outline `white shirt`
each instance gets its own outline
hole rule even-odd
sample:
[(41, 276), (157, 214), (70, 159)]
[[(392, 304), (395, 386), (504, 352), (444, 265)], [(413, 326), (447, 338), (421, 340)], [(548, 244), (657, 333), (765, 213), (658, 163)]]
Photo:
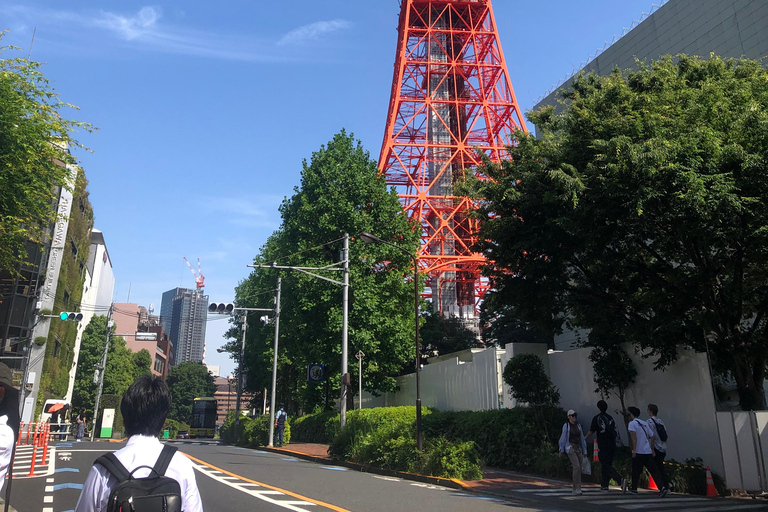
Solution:
[[(106, 510), (110, 492), (118, 480), (100, 465), (95, 464), (91, 469), (86, 479), (76, 507), (75, 512), (101, 512)], [(178, 451), (172, 458), (165, 475), (178, 481), (180, 485), (183, 512), (204, 512), (195, 479), (194, 469), (190, 460)], [(157, 438), (137, 435), (130, 437), (125, 447), (115, 452), (115, 456), (125, 467), (129, 471), (140, 466), (154, 466), (162, 450), (163, 446)], [(150, 468), (140, 468), (133, 475), (142, 479), (150, 475)]]
[(15, 442), (15, 435), (13, 429), (7, 424), (8, 418), (7, 414), (0, 417), (0, 490), (2, 490), (5, 480), (11, 459), (13, 447)]
[(661, 441), (658, 432), (657, 424), (660, 425), (665, 426), (663, 421), (656, 417), (651, 417), (647, 423), (648, 426), (651, 430), (654, 436), (654, 441), (655, 449), (660, 452), (665, 453), (667, 452), (667, 445), (665, 441)]
[(637, 442), (635, 452), (638, 454), (652, 454), (651, 447), (649, 441), (649, 436), (651, 432), (646, 422), (636, 418), (629, 423), (628, 430), (635, 433)]

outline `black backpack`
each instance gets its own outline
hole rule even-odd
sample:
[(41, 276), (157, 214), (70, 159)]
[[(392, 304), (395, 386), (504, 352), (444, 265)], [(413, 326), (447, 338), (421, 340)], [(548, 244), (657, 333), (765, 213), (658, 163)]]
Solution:
[(602, 439), (613, 439), (616, 447), (621, 447), (622, 443), (614, 420), (611, 416), (605, 413), (598, 414), (597, 422), (600, 430), (599, 433), (602, 437)]
[[(181, 489), (178, 481), (164, 475), (177, 448), (165, 445), (154, 467), (140, 466), (129, 472), (112, 452), (96, 458), (95, 464), (99, 464), (106, 469), (118, 480), (118, 484), (112, 489), (107, 506), (106, 512), (181, 512)], [(154, 474), (144, 478), (134, 478), (132, 473), (141, 468), (150, 468)]]
[(650, 420), (654, 423), (659, 438), (662, 442), (666, 442), (668, 439), (668, 435), (665, 427), (663, 424), (659, 423), (653, 419)]

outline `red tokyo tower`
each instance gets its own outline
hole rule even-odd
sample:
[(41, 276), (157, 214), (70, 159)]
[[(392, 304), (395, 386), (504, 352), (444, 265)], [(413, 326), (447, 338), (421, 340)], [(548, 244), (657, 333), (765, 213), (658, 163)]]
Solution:
[(506, 148), (514, 131), (526, 128), (511, 83), (503, 55), (490, 0), (401, 0), (398, 43), (391, 97), (379, 166), (388, 183), (396, 187), (403, 207), (410, 219), (422, 228), (421, 246), (418, 254), (419, 268), (429, 276), (427, 296), (431, 298), (434, 310), (444, 315), (458, 317), (477, 327), (477, 308), (489, 284), (479, 273), (485, 258), (471, 249), (477, 238), (477, 222), (466, 215), (475, 207), (471, 199), (454, 195), (454, 186), (467, 170), (475, 170), (482, 160), (481, 154), (497, 163), (510, 157)]

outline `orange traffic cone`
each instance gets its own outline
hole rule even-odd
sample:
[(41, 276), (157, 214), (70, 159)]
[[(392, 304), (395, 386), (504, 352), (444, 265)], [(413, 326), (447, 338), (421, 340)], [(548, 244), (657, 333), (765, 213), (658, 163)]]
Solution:
[(659, 490), (652, 476), (652, 475), (649, 474), (649, 480), (648, 489), (651, 490), (657, 491)]
[(593, 444), (593, 461), (595, 462), (599, 462), (599, 458), (598, 456), (599, 450), (598, 445), (596, 437)]
[(706, 482), (707, 486), (706, 491), (706, 497), (717, 497), (718, 493), (715, 487), (712, 475), (709, 466), (706, 469)]

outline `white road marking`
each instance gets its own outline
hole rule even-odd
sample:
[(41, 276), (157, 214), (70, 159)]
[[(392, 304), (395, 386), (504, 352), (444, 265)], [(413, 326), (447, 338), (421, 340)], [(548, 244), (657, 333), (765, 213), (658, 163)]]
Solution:
[[(236, 482), (231, 481), (222, 476), (220, 476), (206, 466), (199, 464), (193, 462), (193, 467), (202, 474), (219, 482), (249, 495), (277, 506), (291, 510), (295, 512), (307, 512), (307, 510), (299, 507), (314, 506), (316, 504), (304, 501), (286, 500), (275, 499), (269, 496), (281, 496), (288, 497), (279, 491), (258, 489), (259, 486), (250, 482), (244, 482), (240, 481)], [(258, 488), (256, 489), (249, 487), (254, 485)]]

